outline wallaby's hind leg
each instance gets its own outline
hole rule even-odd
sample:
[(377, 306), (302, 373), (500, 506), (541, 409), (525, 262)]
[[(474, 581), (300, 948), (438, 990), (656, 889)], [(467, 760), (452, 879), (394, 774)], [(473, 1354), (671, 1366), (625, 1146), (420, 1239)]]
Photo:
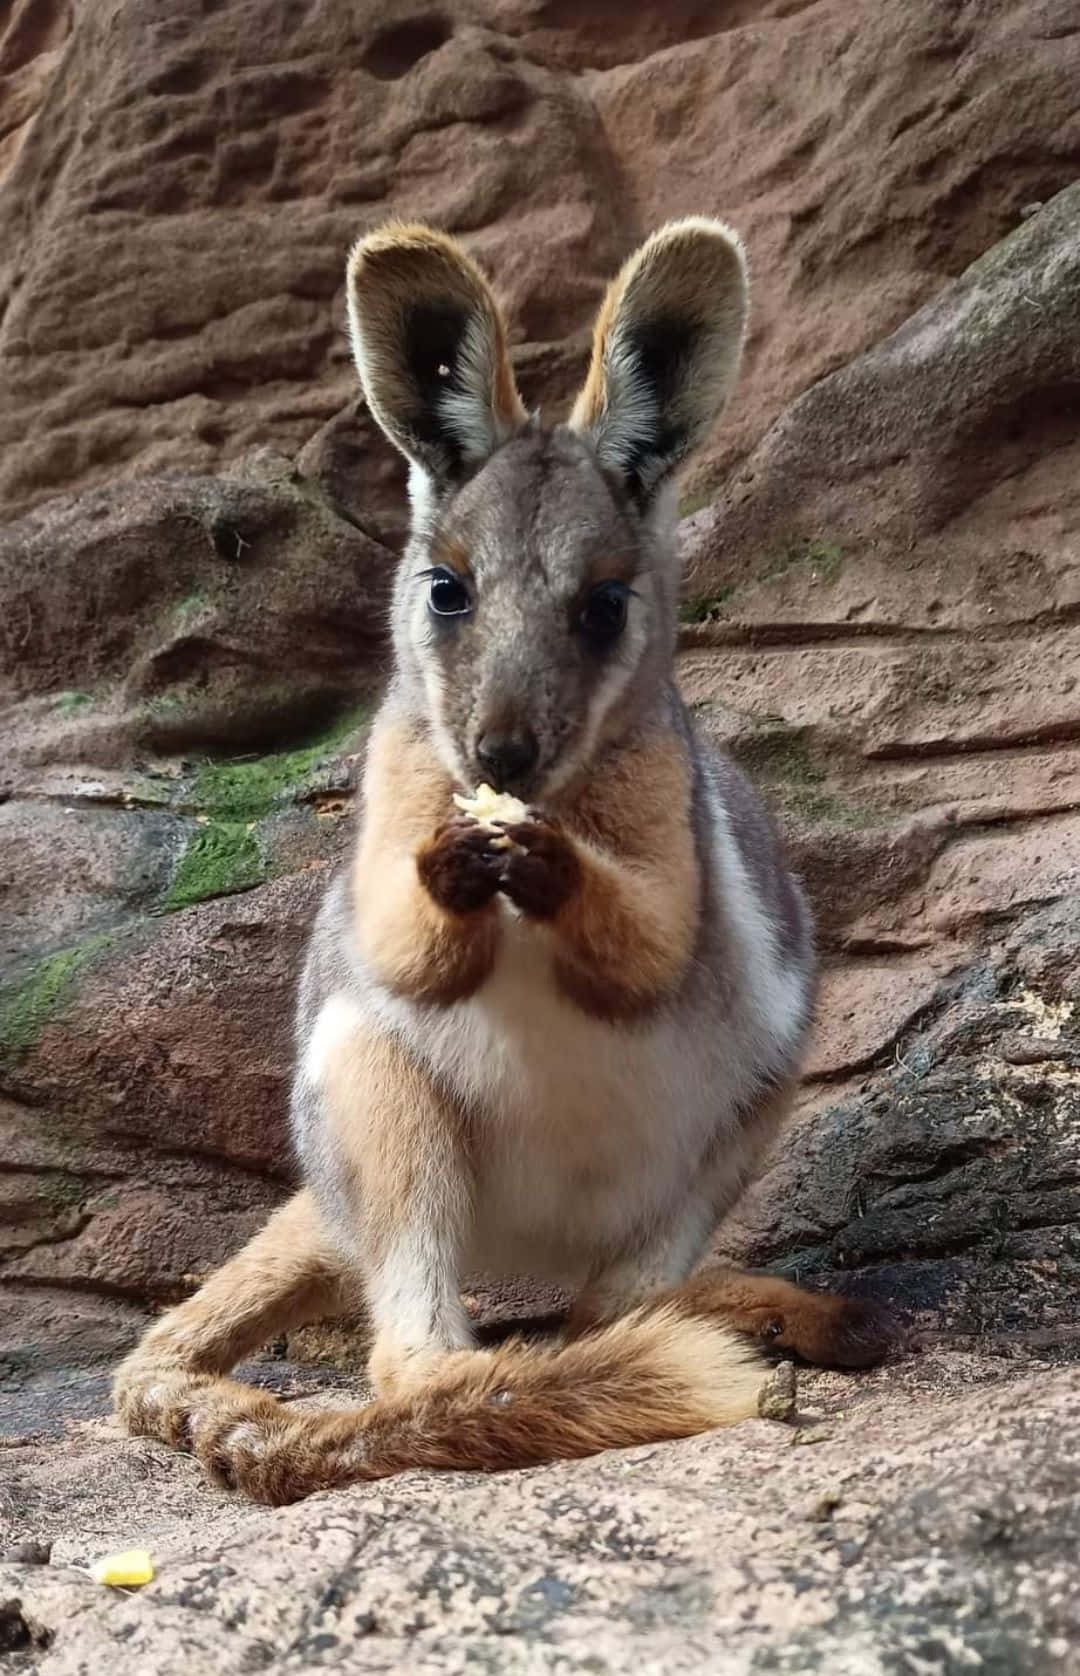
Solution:
[(761, 1156), (790, 1112), (798, 1083), (791, 1077), (765, 1093), (744, 1118), (737, 1132), (719, 1137), (713, 1151), (702, 1161), (695, 1187), (666, 1224), (654, 1228), (645, 1242), (630, 1250), (619, 1253), (591, 1275), (570, 1312), (569, 1331), (573, 1337), (602, 1322), (614, 1320), (634, 1306), (671, 1291), (689, 1278), (705, 1253), (710, 1237), (738, 1200), (748, 1181), (752, 1179)]
[(696, 1192), (670, 1227), (655, 1234), (650, 1244), (612, 1262), (590, 1280), (572, 1309), (568, 1330), (573, 1337), (640, 1304), (674, 1303), (683, 1314), (715, 1318), (775, 1349), (791, 1351), (805, 1361), (828, 1366), (857, 1367), (881, 1360), (895, 1336), (895, 1324), (887, 1311), (858, 1299), (810, 1291), (773, 1275), (714, 1267), (688, 1279), (706, 1247), (710, 1235), (731, 1208), (790, 1111), (798, 1083), (792, 1078), (765, 1096), (747, 1118), (736, 1141), (728, 1141), (702, 1172)]
[(856, 1367), (869, 1365), (881, 1359), (891, 1344), (895, 1331), (891, 1316), (877, 1305), (836, 1294), (813, 1292), (774, 1275), (713, 1267), (677, 1284), (659, 1285), (661, 1257), (657, 1253), (657, 1266), (638, 1258), (609, 1269), (584, 1291), (571, 1310), (567, 1336), (574, 1338), (620, 1316), (636, 1304), (648, 1308), (671, 1303), (683, 1314), (716, 1319), (773, 1349), (790, 1351), (805, 1361), (825, 1366)]
[(881, 1359), (892, 1341), (894, 1330), (889, 1313), (860, 1299), (810, 1291), (774, 1275), (714, 1267), (678, 1284), (662, 1284), (660, 1253), (655, 1262), (635, 1259), (609, 1269), (583, 1292), (571, 1311), (567, 1335), (577, 1337), (639, 1305), (675, 1304), (683, 1314), (717, 1319), (773, 1349), (790, 1351), (805, 1361), (825, 1366), (854, 1367), (869, 1365)]
[[(778, 1350), (789, 1350), (805, 1361), (825, 1366), (856, 1367), (874, 1364), (885, 1355), (895, 1336), (895, 1322), (888, 1312), (863, 1300), (808, 1290), (775, 1275), (744, 1272), (730, 1267), (712, 1267), (683, 1281), (666, 1295), (685, 1313), (716, 1319)], [(728, 1159), (719, 1155), (713, 1166), (712, 1193), (717, 1225), (737, 1201), (744, 1185), (753, 1178), (762, 1157), (788, 1117), (799, 1086), (793, 1077), (763, 1097), (744, 1125), (733, 1170), (728, 1169)]]
[(198, 1425), (229, 1410), (238, 1420), (267, 1414), (278, 1406), (269, 1396), (223, 1377), (234, 1365), (278, 1333), (323, 1316), (350, 1311), (361, 1298), (361, 1282), (326, 1233), (310, 1191), (302, 1190), (272, 1215), (265, 1227), (190, 1298), (170, 1311), (152, 1327), (117, 1371), (114, 1388), (117, 1411), (129, 1430), (190, 1449)]

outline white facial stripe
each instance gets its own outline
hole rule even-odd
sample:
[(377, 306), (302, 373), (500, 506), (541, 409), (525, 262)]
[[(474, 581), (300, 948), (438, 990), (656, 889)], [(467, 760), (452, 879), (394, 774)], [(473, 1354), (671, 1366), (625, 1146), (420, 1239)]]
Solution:
[(421, 602), (414, 615), (413, 649), (424, 687), (426, 714), (430, 724), (438, 755), (443, 765), (463, 786), (470, 788), (474, 781), (443, 718), (443, 685), (440, 667), (432, 648), (432, 637), (426, 600), (421, 592)]
[(584, 724), (575, 747), (561, 757), (546, 782), (545, 791), (550, 795), (563, 788), (591, 759), (603, 727), (629, 686), (648, 642), (647, 613), (655, 608), (651, 585), (646, 598), (630, 598), (627, 625), (620, 642), (618, 652), (608, 665), (590, 700)]

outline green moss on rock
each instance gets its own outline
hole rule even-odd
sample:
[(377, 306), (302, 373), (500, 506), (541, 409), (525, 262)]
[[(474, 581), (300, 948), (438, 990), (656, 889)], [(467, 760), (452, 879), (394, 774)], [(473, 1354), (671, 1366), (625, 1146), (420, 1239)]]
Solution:
[(60, 693), (57, 700), (58, 706), (62, 715), (67, 718), (77, 715), (92, 707), (94, 700), (91, 694), (84, 692), (71, 690)]
[(304, 746), (252, 758), (209, 761), (200, 769), (188, 790), (188, 801), (223, 822), (258, 820), (266, 815), (290, 793), (302, 788), (322, 762), (362, 728), (365, 711), (351, 711), (319, 738)]
[(190, 906), (202, 901), (248, 890), (265, 881), (266, 865), (253, 821), (212, 821), (195, 833), (186, 846), (164, 904), (165, 909), (174, 910)]
[(61, 1171), (41, 1177), (38, 1192), (41, 1201), (55, 1214), (61, 1214), (84, 1200), (92, 1190), (84, 1179), (73, 1173)]
[(685, 624), (700, 624), (715, 620), (724, 615), (727, 607), (736, 596), (756, 584), (773, 584), (797, 570), (810, 572), (813, 580), (827, 585), (833, 582), (842, 570), (845, 556), (841, 546), (828, 540), (806, 537), (794, 542), (778, 555), (756, 576), (724, 585), (713, 595), (690, 598), (683, 602), (679, 611), (680, 621)]
[(736, 755), (749, 773), (764, 780), (809, 786), (822, 783), (825, 777), (823, 770), (814, 760), (802, 731), (787, 728), (772, 730), (738, 742), (735, 748)]
[(804, 820), (851, 828), (861, 828), (877, 824), (882, 817), (875, 811), (845, 801), (825, 788), (826, 774), (811, 753), (805, 737), (800, 730), (772, 726), (769, 731), (739, 741), (733, 746), (734, 753), (747, 772), (784, 810)]
[(677, 509), (677, 515), (678, 519), (688, 518), (712, 503), (716, 497), (717, 491), (712, 484), (695, 488), (690, 488), (680, 498)]
[(174, 608), (173, 615), (174, 622), (178, 627), (183, 628), (199, 614), (208, 601), (208, 596), (202, 590), (195, 590), (180, 600)]
[(698, 624), (707, 622), (718, 616), (737, 591), (739, 585), (733, 582), (721, 588), (715, 595), (688, 599), (680, 606), (679, 613), (680, 621), (685, 624)]
[(825, 583), (831, 583), (838, 575), (842, 568), (845, 555), (842, 548), (834, 542), (819, 538), (806, 537), (794, 543), (775, 559), (759, 576), (760, 582), (769, 583), (779, 580), (795, 568), (804, 568), (812, 571), (816, 579)]
[(71, 948), (59, 951), (39, 961), (22, 982), (8, 986), (0, 994), (0, 1058), (18, 1055), (33, 1045), (46, 1025), (74, 996), (78, 976), (111, 942), (109, 935), (99, 934), (88, 938)]

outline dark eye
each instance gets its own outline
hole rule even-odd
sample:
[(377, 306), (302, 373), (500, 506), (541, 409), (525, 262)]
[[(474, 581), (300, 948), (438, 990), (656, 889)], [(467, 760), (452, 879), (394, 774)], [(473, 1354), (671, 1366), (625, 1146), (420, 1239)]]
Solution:
[(594, 646), (601, 647), (609, 645), (619, 637), (625, 627), (630, 590), (626, 584), (618, 581), (607, 581), (594, 588), (585, 602), (580, 621), (581, 631)]
[(431, 610), (439, 616), (455, 616), (468, 614), (471, 610), (471, 601), (468, 591), (460, 579), (451, 570), (439, 568), (433, 571), (430, 580), (429, 603)]

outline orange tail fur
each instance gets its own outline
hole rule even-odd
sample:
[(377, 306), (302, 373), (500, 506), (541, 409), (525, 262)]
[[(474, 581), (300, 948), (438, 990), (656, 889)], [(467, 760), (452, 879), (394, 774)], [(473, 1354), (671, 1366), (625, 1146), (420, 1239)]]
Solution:
[(287, 1503), (318, 1490), (388, 1476), (413, 1468), (500, 1470), (592, 1455), (603, 1450), (688, 1436), (754, 1416), (769, 1366), (747, 1341), (717, 1322), (685, 1315), (669, 1303), (637, 1310), (613, 1323), (562, 1346), (512, 1342), (492, 1351), (459, 1351), (426, 1363), (417, 1383), (395, 1397), (352, 1409), (327, 1412), (299, 1411), (229, 1379), (132, 1359), (118, 1375), (117, 1400), (128, 1429), (191, 1449), (216, 1481), (266, 1503)]

